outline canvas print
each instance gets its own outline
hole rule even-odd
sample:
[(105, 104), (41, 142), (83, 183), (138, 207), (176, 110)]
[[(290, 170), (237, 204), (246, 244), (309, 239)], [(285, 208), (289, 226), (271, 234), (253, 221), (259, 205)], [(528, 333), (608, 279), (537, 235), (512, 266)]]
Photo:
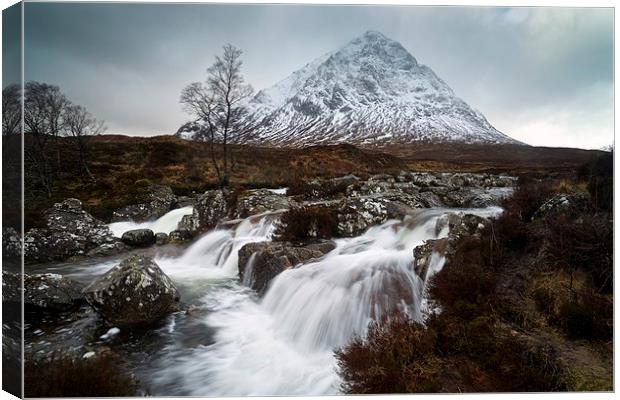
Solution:
[(248, 396), (362, 394), (613, 391), (613, 274), (614, 8), (183, 3), (25, 2), (3, 10), (2, 158), (3, 166), (2, 219), (3, 389), (19, 397)]

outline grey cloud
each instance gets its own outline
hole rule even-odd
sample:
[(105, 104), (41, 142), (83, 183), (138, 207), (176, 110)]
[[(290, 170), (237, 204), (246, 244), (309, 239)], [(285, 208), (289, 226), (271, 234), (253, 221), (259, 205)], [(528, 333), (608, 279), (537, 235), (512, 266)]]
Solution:
[[(613, 142), (613, 13), (612, 9), (348, 6), (137, 4), (74, 4), (26, 3), (26, 78), (58, 84), (74, 101), (84, 104), (98, 117), (106, 120), (110, 132), (145, 135), (172, 133), (187, 119), (178, 102), (179, 92), (186, 83), (203, 79), (205, 69), (223, 44), (231, 42), (244, 50), (244, 69), (247, 80), (257, 89), (272, 85), (316, 57), (340, 47), (366, 30), (378, 30), (403, 44), (420, 62), (429, 66), (452, 87), (458, 95), (485, 114), (490, 122), (509, 135), (533, 144), (595, 147)], [(589, 129), (588, 140), (583, 139), (583, 129)], [(553, 134), (544, 134), (553, 125)]]

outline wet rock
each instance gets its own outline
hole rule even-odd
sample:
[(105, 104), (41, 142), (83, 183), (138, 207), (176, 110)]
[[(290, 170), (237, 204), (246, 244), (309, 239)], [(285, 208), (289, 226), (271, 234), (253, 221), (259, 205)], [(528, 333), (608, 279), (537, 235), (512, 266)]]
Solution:
[(168, 236), (168, 243), (175, 244), (180, 244), (189, 241), (193, 238), (193, 236), (190, 231), (189, 231), (185, 229), (178, 229), (180, 230), (175, 230), (171, 232)]
[(562, 214), (569, 215), (576, 215), (585, 211), (590, 207), (590, 198), (588, 193), (580, 192), (581, 193), (567, 194), (560, 194), (556, 195), (544, 203), (534, 214), (533, 219), (538, 219), (550, 216)]
[(335, 248), (335, 244), (330, 241), (321, 242), (304, 245), (298, 245), (287, 242), (267, 242), (251, 243), (244, 246), (239, 250), (239, 274), (242, 282), (256, 291), (260, 294), (264, 294), (268, 287), (271, 280), (280, 273), (295, 266), (300, 263), (309, 261), (321, 257), (328, 252)]
[(2, 227), (2, 259), (13, 259), (21, 257), (21, 240), (20, 236), (14, 228), (8, 227)]
[(410, 176), (410, 181), (414, 184), (419, 187), (430, 187), (439, 186), (443, 185), (441, 178), (431, 173), (412, 173)]
[(159, 246), (167, 244), (169, 240), (168, 236), (169, 235), (163, 232), (159, 232), (155, 234), (155, 244)]
[(488, 192), (487, 189), (476, 187), (439, 186), (424, 189), (424, 193), (432, 193), (439, 202), (441, 204), (448, 207), (459, 208), (481, 208), (500, 204), (502, 198), (498, 195), (494, 195)]
[(337, 209), (338, 221), (338, 230), (339, 236), (347, 237), (360, 235), (370, 227), (385, 222), (388, 218), (388, 211), (387, 206), (390, 201), (381, 197), (362, 197), (358, 198), (348, 198), (341, 202)]
[(303, 197), (306, 200), (321, 200), (339, 198), (344, 196), (360, 184), (360, 178), (352, 174), (344, 176), (330, 179), (315, 179), (307, 183), (305, 183)]
[(123, 243), (133, 247), (147, 247), (151, 246), (155, 244), (156, 240), (155, 236), (152, 230), (148, 229), (137, 229), (124, 232), (121, 239)]
[(172, 312), (179, 310), (180, 297), (177, 289), (172, 281), (150, 257), (135, 255), (125, 260), (92, 283), (84, 290), (88, 303), (107, 321), (116, 325), (147, 324), (155, 321)]
[(290, 202), (287, 196), (275, 193), (265, 189), (258, 189), (256, 190), (247, 190), (243, 192), (238, 196), (234, 214), (234, 218), (246, 218), (250, 216), (276, 210), (287, 209), (290, 207)]
[(429, 275), (429, 271), (433, 269), (433, 268), (438, 269), (443, 266), (443, 259), (445, 255), (448, 242), (448, 238), (441, 238), (443, 239), (428, 240), (423, 244), (418, 246), (413, 249), (414, 261), (414, 270), (421, 280), (425, 282)]
[(5, 302), (21, 303), (21, 274), (17, 273), (14, 273), (7, 271), (2, 270), (2, 301)]
[(424, 191), (426, 192), (421, 192), (417, 194), (413, 195), (417, 202), (424, 208), (442, 207), (444, 205), (439, 197), (434, 193), (430, 191)]
[[(84, 302), (84, 295), (82, 294), (83, 286), (79, 283), (69, 278), (56, 274), (47, 273), (49, 274), (40, 274), (24, 275), (24, 305), (26, 308), (39, 309), (43, 309), (47, 311), (64, 311), (75, 307)], [(3, 283), (3, 302), (21, 303), (21, 279), (20, 274), (3, 271), (2, 277)]]
[(450, 213), (444, 218), (438, 221), (438, 230), (447, 225), (449, 229), (448, 236), (440, 239), (427, 240), (424, 244), (418, 246), (413, 249), (414, 260), (413, 267), (418, 276), (424, 281), (428, 278), (430, 272), (436, 273), (443, 265), (446, 258), (454, 254), (458, 241), (462, 238), (468, 236), (479, 235), (488, 223), (488, 219), (470, 214), (461, 215), (461, 214)]
[(24, 240), (24, 255), (27, 262), (42, 262), (56, 260), (63, 260), (73, 256), (82, 256), (92, 249), (104, 244), (112, 244), (118, 241), (107, 226), (82, 209), (82, 203), (76, 199), (67, 199), (64, 201), (56, 204), (45, 212), (46, 228), (35, 228), (26, 233)]
[(393, 175), (385, 174), (377, 174), (370, 176), (367, 181), (374, 182), (383, 182), (392, 183), (392, 184), (396, 182), (396, 180)]
[(116, 241), (118, 242), (106, 243), (102, 244), (87, 252), (87, 256), (92, 257), (101, 257), (113, 255), (122, 253), (126, 251), (130, 250), (130, 247), (120, 241)]
[(24, 275), (24, 282), (25, 291), (24, 300), (24, 305), (37, 307), (49, 310), (56, 310), (60, 311), (70, 309), (84, 302), (83, 288), (82, 284), (61, 275), (48, 273), (49, 274)]
[(470, 208), (483, 208), (491, 206), (498, 206), (501, 202), (501, 198), (488, 193), (471, 193), (470, 195), (466, 196), (464, 200), (463, 207)]
[(157, 219), (171, 210), (177, 203), (177, 199), (170, 187), (161, 185), (152, 184), (147, 187), (144, 202), (138, 204), (126, 206), (114, 212), (112, 218), (112, 222), (124, 221), (129, 220), (136, 222), (140, 222)]
[(179, 229), (183, 229), (193, 233), (198, 232), (203, 232), (216, 226), (219, 221), (227, 217), (228, 213), (228, 205), (226, 199), (227, 194), (222, 190), (219, 189), (215, 190), (210, 190), (206, 192), (198, 198), (193, 208), (193, 214), (184, 216), (178, 225)]
[(388, 219), (397, 219), (402, 220), (408, 215), (412, 214), (415, 209), (409, 206), (398, 201), (389, 201), (386, 206), (387, 215)]
[(197, 198), (189, 196), (177, 196), (177, 200), (176, 205), (179, 209), (180, 208), (188, 206), (192, 206), (196, 203)]
[(513, 177), (501, 175), (484, 174), (476, 173), (412, 173), (410, 176), (413, 183), (421, 187), (441, 187), (439, 186), (460, 188), (463, 187), (477, 187), (481, 188), (496, 187), (508, 187), (515, 186), (517, 179)]

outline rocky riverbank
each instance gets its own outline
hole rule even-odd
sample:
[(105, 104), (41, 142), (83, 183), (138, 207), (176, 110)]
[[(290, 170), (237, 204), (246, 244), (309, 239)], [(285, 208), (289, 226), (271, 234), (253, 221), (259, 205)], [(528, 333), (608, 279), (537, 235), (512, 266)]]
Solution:
[[(433, 207), (474, 208), (498, 205), (516, 183), (515, 178), (488, 174), (454, 173), (403, 173), (395, 176), (384, 174), (371, 176), (364, 181), (354, 176), (306, 182), (301, 187), (289, 188), (287, 194), (264, 189), (229, 191), (225, 189), (210, 190), (195, 198), (175, 196), (169, 188), (158, 185), (149, 186), (145, 202), (127, 205), (114, 212), (110, 222), (153, 220), (180, 206), (193, 205), (193, 212), (180, 220), (177, 230), (170, 232), (154, 232), (144, 229), (124, 233), (122, 237), (115, 237), (104, 222), (93, 217), (78, 199), (68, 199), (56, 204), (45, 212), (45, 227), (30, 229), (24, 236), (24, 257), (27, 264), (88, 257), (96, 257), (122, 253), (134, 248), (171, 243), (184, 243), (204, 232), (217, 226), (225, 226), (226, 222), (266, 212), (309, 206), (326, 208), (335, 214), (338, 221), (337, 236), (355, 236), (374, 225), (380, 224), (391, 218), (401, 218), (413, 209)], [(3, 239), (4, 254), (16, 256), (19, 238), (14, 231), (6, 230)]]
[[(251, 299), (265, 297), (266, 305), (281, 301), (270, 290), (277, 283), (277, 292), (285, 290), (281, 277), (306, 265), (321, 266), (316, 273), (337, 259), (365, 251), (374, 254), (373, 246), (387, 246), (384, 250), (398, 265), (367, 264), (360, 258), (359, 271), (351, 275), (343, 269), (345, 288), (375, 268), (388, 274), (375, 285), (371, 297), (378, 308), (369, 314), (397, 309), (401, 303), (387, 295), (391, 293), (420, 309), (426, 281), (441, 268), (463, 238), (476, 237), (489, 226), (489, 217), (497, 214), (504, 199), (512, 193), (517, 180), (513, 177), (484, 174), (461, 174), (401, 173), (397, 175), (374, 175), (365, 180), (349, 175), (338, 178), (301, 182), (286, 189), (210, 190), (198, 196), (179, 199), (164, 188), (154, 186), (151, 201), (123, 207), (117, 214), (140, 224), (147, 214), (152, 221), (182, 206), (191, 205), (190, 214), (178, 216), (176, 228), (166, 233), (145, 229), (129, 230), (116, 237), (106, 223), (92, 217), (77, 199), (67, 199), (46, 211), (47, 226), (26, 232), (26, 292), (28, 315), (29, 357), (40, 361), (58, 352), (88, 358), (108, 354), (110, 348), (133, 365), (130, 369), (146, 380), (145, 387), (157, 390), (164, 377), (148, 376), (158, 368), (158, 357), (151, 351), (179, 334), (192, 349), (197, 344), (214, 344), (212, 334), (199, 333), (205, 316), (217, 312), (221, 290), (229, 294), (247, 290)], [(582, 194), (564, 193), (535, 210), (537, 216), (561, 212), (570, 204), (579, 204)], [(137, 350), (149, 352), (147, 374), (140, 373)], [(2, 236), (5, 250), (14, 249), (20, 238), (12, 233)], [(18, 285), (12, 285), (3, 301), (19, 299)], [(78, 275), (72, 274), (72, 264), (82, 265), (87, 261), (101, 266), (80, 268)], [(45, 273), (46, 267), (56, 271), (60, 261), (68, 276)], [(144, 337), (152, 337), (158, 344), (148, 350)], [(350, 329), (364, 329), (366, 322), (358, 327), (355, 323), (343, 330), (342, 336)], [(5, 282), (18, 282), (18, 276), (4, 274)], [(173, 256), (163, 254), (162, 249), (177, 249)], [(180, 394), (195, 394), (199, 392), (174, 391)], [(382, 234), (390, 239), (382, 245)], [(67, 340), (69, 332), (79, 335)], [(202, 304), (206, 292), (210, 300)], [(337, 272), (338, 268), (334, 265), (327, 268)], [(322, 282), (318, 276), (311, 282)]]

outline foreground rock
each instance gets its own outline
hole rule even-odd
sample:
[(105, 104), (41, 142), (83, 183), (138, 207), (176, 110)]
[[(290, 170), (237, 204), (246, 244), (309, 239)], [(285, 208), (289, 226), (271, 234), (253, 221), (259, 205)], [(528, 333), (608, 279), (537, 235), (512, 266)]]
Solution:
[[(447, 237), (438, 239), (428, 240), (423, 244), (414, 248), (413, 251), (414, 258), (413, 267), (418, 276), (424, 281), (428, 278), (430, 272), (435, 272), (443, 266), (443, 260), (454, 253), (458, 240), (463, 237), (470, 236), (479, 235), (488, 223), (488, 219), (469, 214), (461, 215), (451, 213), (447, 215), (445, 219), (439, 221), (439, 224), (447, 224), (449, 229), (449, 233)], [(441, 229), (440, 225), (437, 229)]]
[(73, 256), (79, 256), (87, 254), (91, 250), (106, 244), (110, 252), (114, 252), (118, 249), (113, 244), (118, 242), (107, 226), (82, 209), (82, 203), (77, 199), (67, 199), (60, 203), (57, 203), (45, 212), (46, 228), (35, 228), (26, 233), (24, 240), (24, 254), (26, 262), (43, 262), (55, 260), (63, 260)]
[(586, 211), (590, 206), (590, 200), (588, 192), (578, 192), (580, 193), (568, 194), (560, 194), (556, 195), (544, 203), (534, 214), (533, 219), (540, 219), (545, 217), (561, 215), (578, 215)]
[(152, 230), (148, 229), (135, 229), (123, 233), (121, 240), (126, 244), (133, 247), (148, 247), (154, 245), (156, 242), (156, 238)]
[[(40, 309), (48, 311), (63, 311), (68, 310), (84, 302), (85, 299), (82, 293), (83, 287), (81, 284), (69, 278), (56, 274), (36, 274), (30, 275), (24, 274), (24, 306), (28, 309)], [(3, 302), (21, 303), (21, 283), (20, 274), (3, 271), (2, 277), (3, 281)]]
[(266, 189), (259, 189), (255, 190), (247, 190), (241, 193), (238, 197), (234, 212), (234, 218), (246, 218), (250, 216), (276, 210), (287, 209), (290, 207), (290, 202), (286, 195), (275, 193)]
[(267, 289), (271, 280), (280, 273), (300, 263), (321, 257), (328, 252), (335, 248), (335, 244), (330, 241), (316, 243), (305, 245), (297, 245), (286, 242), (267, 242), (251, 243), (244, 246), (239, 250), (239, 274), (242, 282), (262, 295)]
[(15, 259), (21, 257), (21, 240), (20, 236), (17, 231), (13, 228), (9, 227), (2, 227), (2, 259)]
[(125, 260), (88, 286), (85, 290), (86, 300), (104, 319), (113, 324), (121, 325), (144, 324), (151, 323), (170, 313), (178, 310), (180, 299), (176, 286), (151, 258), (143, 256), (134, 255)]
[(161, 232), (159, 232), (155, 234), (155, 241), (156, 245), (161, 246), (166, 244), (169, 242), (169, 238), (167, 233)]
[(222, 190), (219, 189), (207, 191), (197, 199), (194, 205), (192, 214), (184, 216), (178, 226), (180, 230), (185, 230), (192, 233), (203, 232), (216, 226), (219, 221), (227, 217), (228, 213), (227, 193)]
[(152, 184), (147, 187), (144, 202), (138, 204), (126, 206), (114, 212), (112, 218), (112, 222), (126, 221), (129, 220), (136, 222), (141, 222), (156, 219), (167, 213), (177, 205), (177, 199), (170, 187), (161, 185)]
[(173, 244), (182, 244), (182, 243), (190, 241), (193, 237), (193, 236), (190, 231), (189, 231), (185, 229), (181, 229), (172, 231), (168, 236), (167, 241), (167, 242)]
[(338, 234), (345, 237), (358, 236), (372, 226), (381, 224), (388, 219), (388, 208), (389, 200), (379, 197), (362, 197), (346, 199), (340, 203), (337, 210), (338, 220)]

